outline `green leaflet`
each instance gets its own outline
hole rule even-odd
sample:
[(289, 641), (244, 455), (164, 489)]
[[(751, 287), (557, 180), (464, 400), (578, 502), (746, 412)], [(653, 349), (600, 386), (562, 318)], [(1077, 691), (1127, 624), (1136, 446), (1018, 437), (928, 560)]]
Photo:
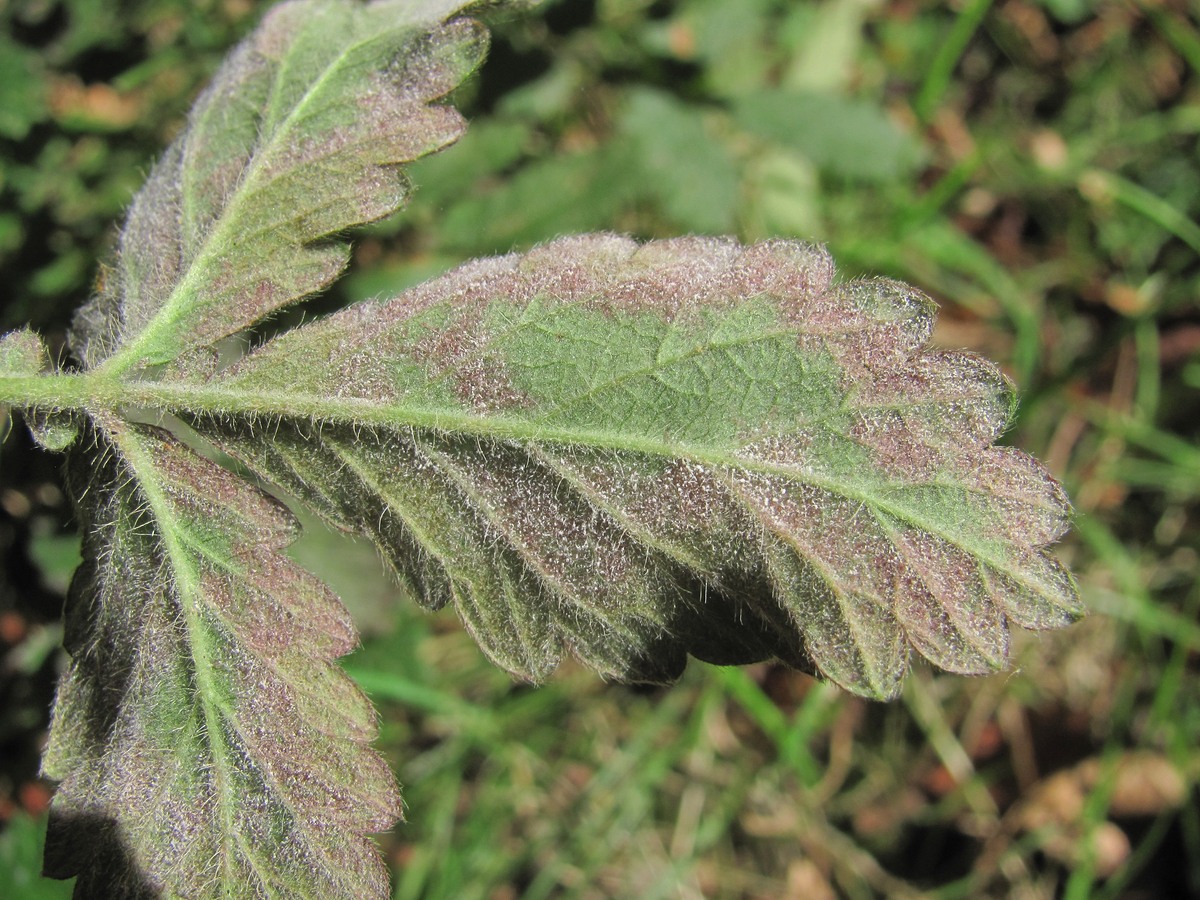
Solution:
[(38, 374), (45, 366), (47, 355), (41, 339), (33, 332), (27, 329), (23, 329), (0, 336), (0, 374), (18, 376)]
[(1006, 662), (1009, 621), (1036, 629), (1064, 624), (1080, 612), (1073, 581), (1042, 549), (1064, 529), (1069, 506), (1058, 484), (1028, 455), (992, 445), (1012, 413), (1010, 388), (993, 365), (971, 355), (924, 351), (932, 325), (932, 303), (907, 287), (886, 281), (834, 282), (832, 263), (820, 249), (784, 241), (744, 247), (724, 240), (685, 239), (647, 244), (604, 235), (560, 240), (528, 254), (478, 261), (383, 304), (364, 304), (280, 336), (209, 382), (206, 389), (236, 415), (192, 416), (196, 429), (340, 526), (371, 535), (398, 576), (431, 607), (452, 602), (489, 656), (523, 678), (542, 679), (568, 651), (615, 678), (669, 680), (679, 674), (688, 653), (726, 663), (774, 656), (818, 671), (856, 692), (883, 699), (897, 692), (912, 647), (942, 667), (959, 672), (990, 672)]
[(368, 701), (332, 661), (357, 643), (353, 626), (336, 596), (282, 554), (297, 528), (279, 503), (180, 444), (164, 431), (112, 421), (99, 422), (72, 458), (71, 481), (85, 529), (84, 562), (72, 582), (64, 642), (73, 659), (59, 686), (44, 771), (62, 782), (52, 808), (45, 867), (54, 877), (78, 876), (75, 896), (297, 896), (354, 898), (384, 895), (388, 876), (365, 832), (384, 830), (400, 815), (399, 798), (385, 761), (366, 745), (375, 735), (374, 713)]
[(220, 338), (245, 329), (281, 307), (327, 287), (346, 264), (348, 244), (327, 237), (343, 229), (391, 214), (405, 202), (409, 186), (398, 166), (445, 146), (461, 134), (465, 125), (454, 109), (428, 105), (455, 87), (480, 61), (487, 39), (479, 24), (461, 19), (440, 27), (464, 2), (384, 0), (364, 5), (350, 0), (296, 0), (275, 7), (251, 37), (232, 54), (193, 109), (186, 130), (157, 165), (133, 205), (122, 233), (118, 260), (99, 295), (77, 315), (70, 341), (76, 354), (93, 369), (103, 363), (112, 373), (171, 361), (189, 349), (207, 347)]

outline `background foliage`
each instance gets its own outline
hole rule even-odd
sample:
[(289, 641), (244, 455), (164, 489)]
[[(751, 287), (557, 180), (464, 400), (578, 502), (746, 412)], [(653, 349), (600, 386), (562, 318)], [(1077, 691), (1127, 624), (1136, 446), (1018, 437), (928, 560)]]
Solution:
[[(499, 20), (490, 61), (458, 98), (473, 127), (460, 145), (412, 169), (420, 191), (404, 214), (359, 236), (352, 277), (296, 315), (399, 289), (471, 256), (523, 247), (579, 229), (615, 229), (646, 238), (685, 232), (824, 239), (844, 271), (890, 274), (922, 286), (943, 304), (937, 343), (979, 350), (1002, 362), (1023, 391), (1015, 442), (1039, 455), (1065, 482), (1077, 506), (1077, 527), (1062, 548), (1095, 615), (1066, 632), (1021, 638), (1016, 674), (969, 680), (917, 670), (898, 704), (871, 705), (779, 668), (719, 669), (694, 664), (678, 687), (650, 691), (605, 684), (568, 666), (544, 689), (522, 688), (485, 662), (453, 618), (395, 606), (372, 553), (313, 526), (295, 553), (344, 594), (367, 638), (346, 665), (381, 706), (383, 741), (404, 786), (410, 821), (384, 837), (399, 897), (714, 896), (1159, 896), (1200, 893), (1200, 591), (1197, 587), (1200, 389), (1200, 27), (1185, 0), (966, 0), (949, 6), (912, 0), (675, 0), (560, 0), (540, 15)], [(214, 65), (266, 6), (249, 0), (9, 0), (0, 17), (0, 332), (28, 322), (56, 343), (115, 233), (114, 223)], [(55, 620), (76, 550), (54, 463), (13, 430), (0, 474), (0, 758), (0, 895), (61, 897), (66, 886), (36, 881), (39, 816), (48, 793), (34, 775), (57, 656)]]

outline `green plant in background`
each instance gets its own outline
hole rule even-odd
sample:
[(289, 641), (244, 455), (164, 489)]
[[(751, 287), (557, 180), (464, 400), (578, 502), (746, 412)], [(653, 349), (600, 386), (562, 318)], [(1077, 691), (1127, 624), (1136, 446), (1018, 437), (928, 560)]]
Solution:
[(237, 3), (168, 1), (120, 5), (82, 0), (6, 4), (0, 10), (0, 234), (0, 278), (12, 288), (0, 313), (0, 328), (7, 331), (25, 324), (56, 331), (69, 311), (70, 297), (93, 277), (97, 255), (108, 247), (112, 220), (120, 215), (145, 174), (147, 146), (161, 145), (165, 130), (185, 112), (187, 103), (243, 29), (238, 24), (249, 10)]
[[(824, 250), (787, 240), (745, 245), (704, 237), (642, 243), (604, 234), (558, 240), (524, 253), (471, 263), (386, 301), (365, 303), (268, 337), (247, 353), (235, 339), (288, 305), (329, 286), (346, 264), (348, 247), (336, 234), (385, 216), (406, 202), (408, 183), (400, 167), (455, 140), (464, 128), (450, 108), (436, 103), (478, 65), (486, 40), (458, 3), (298, 0), (275, 9), (218, 73), (180, 136), (153, 171), (123, 226), (118, 253), (95, 297), (76, 316), (69, 341), (79, 371), (51, 368), (41, 340), (27, 329), (0, 341), (0, 404), (22, 410), (38, 441), (69, 453), (69, 487), (84, 527), (83, 563), (71, 584), (64, 642), (72, 658), (58, 691), (45, 770), (60, 783), (47, 840), (47, 870), (76, 878), (81, 895), (385, 896), (387, 874), (367, 837), (399, 816), (399, 799), (386, 765), (368, 746), (375, 733), (374, 710), (332, 661), (354, 647), (356, 634), (340, 602), (282, 552), (297, 532), (289, 512), (249, 472), (343, 530), (371, 537), (404, 592), (430, 608), (452, 604), (488, 657), (522, 679), (540, 680), (571, 654), (607, 677), (669, 682), (681, 673), (688, 654), (725, 665), (775, 658), (873, 698), (895, 697), (912, 650), (952, 672), (988, 673), (1008, 661), (1009, 624), (1055, 628), (1080, 612), (1073, 579), (1043, 549), (1064, 530), (1065, 494), (1038, 463), (1019, 451), (993, 446), (1014, 413), (1012, 392), (996, 367), (972, 354), (931, 351), (932, 302), (892, 280), (838, 280)], [(673, 121), (669, 140), (692, 138), (703, 148), (703, 123), (662, 94), (634, 93), (623, 124), (633, 143), (656, 140), (651, 122)], [(865, 108), (841, 107), (839, 124), (805, 152), (818, 164), (848, 152), (847, 134), (873, 134), (875, 148), (892, 133)], [(667, 215), (708, 216), (707, 228), (729, 229), (729, 214), (688, 208), (686, 165), (660, 185)], [(735, 102), (734, 117), (753, 133), (783, 129), (769, 96)], [(669, 174), (693, 140), (637, 155), (656, 171)], [(860, 155), (856, 175), (893, 178), (902, 157)], [(817, 97), (800, 100), (808, 115), (831, 114)], [(508, 220), (478, 209), (475, 223)]]

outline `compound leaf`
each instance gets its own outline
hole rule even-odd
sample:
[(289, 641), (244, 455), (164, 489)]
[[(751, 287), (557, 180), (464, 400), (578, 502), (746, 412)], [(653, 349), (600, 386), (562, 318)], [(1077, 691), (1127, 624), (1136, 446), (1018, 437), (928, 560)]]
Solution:
[(529, 253), (478, 261), (387, 302), (364, 304), (281, 335), (210, 381), (205, 389), (224, 414), (191, 416), (196, 429), (343, 528), (371, 535), (398, 578), (430, 607), (452, 602), (485, 651), (499, 664), (526, 678), (541, 679), (570, 651), (610, 677), (662, 681), (678, 676), (688, 653), (724, 663), (776, 656), (871, 697), (893, 697), (908, 666), (909, 647), (953, 672), (987, 672), (1006, 664), (1009, 621), (1036, 629), (1064, 624), (1080, 612), (1072, 579), (1042, 549), (1066, 527), (1066, 496), (1045, 470), (1023, 452), (992, 446), (1012, 415), (1012, 393), (996, 367), (970, 354), (927, 351), (933, 303), (905, 285), (884, 281), (835, 282), (832, 261), (818, 248), (783, 241), (743, 247), (727, 240), (683, 239), (646, 244), (604, 235), (560, 240)]
[[(480, 260), (387, 301), (366, 303), (281, 334), (222, 370), (218, 343), (331, 282), (349, 252), (338, 231), (394, 212), (409, 190), (400, 166), (452, 142), (464, 128), (456, 112), (435, 104), (477, 64), (486, 42), (479, 25), (455, 18), (465, 0), (293, 0), (278, 6), (224, 66), (131, 208), (114, 264), (74, 323), (70, 342), (83, 370), (46, 377), (43, 345), (28, 331), (0, 338), (0, 385), (46, 447), (70, 450), (70, 484), (85, 531), (84, 560), (69, 593), (65, 642), (72, 659), (60, 683), (44, 771), (60, 780), (46, 849), (47, 871), (77, 878), (77, 897), (386, 897), (387, 872), (367, 837), (399, 817), (399, 798), (387, 767), (368, 745), (376, 730), (372, 708), (334, 663), (356, 640), (341, 602), (283, 554), (297, 526), (277, 500), (192, 448), (203, 438), (341, 528), (369, 535), (403, 587), (430, 608), (452, 603), (489, 657), (523, 678), (542, 679), (569, 653), (611, 677), (665, 682), (678, 676), (689, 654), (725, 665), (774, 657), (874, 698), (895, 695), (913, 650), (953, 672), (990, 672), (1007, 662), (1009, 626), (1061, 626), (1081, 612), (1073, 580), (1045, 549), (1062, 533), (1070, 509), (1060, 487), (1029, 455), (993, 445), (1012, 415), (1012, 393), (996, 367), (970, 354), (929, 351), (933, 303), (891, 281), (838, 282), (825, 251), (798, 243), (693, 238), (642, 244), (608, 234), (562, 239), (526, 254)], [(535, 209), (562, 200), (523, 186)]]
[(449, 107), (429, 105), (452, 89), (478, 64), (486, 44), (486, 33), (472, 20), (442, 21), (466, 4), (460, 0), (383, 0), (365, 5), (351, 0), (295, 0), (273, 8), (253, 35), (230, 56), (191, 113), (186, 130), (158, 163), (133, 205), (122, 233), (118, 260), (97, 297), (77, 315), (72, 336), (73, 351), (91, 368), (107, 361), (110, 372), (164, 363), (242, 330), (285, 305), (324, 288), (339, 274), (348, 259), (348, 244), (327, 237), (348, 227), (387, 216), (403, 204), (410, 188), (399, 166), (447, 145), (465, 130), (461, 117)]
[(399, 815), (399, 797), (386, 762), (366, 745), (375, 735), (374, 709), (332, 660), (354, 647), (356, 634), (342, 605), (323, 584), (282, 555), (297, 530), (290, 515), (274, 500), (157, 429), (110, 420), (95, 424), (72, 468), (72, 487), (85, 528), (84, 562), (72, 582), (64, 642), (73, 659), (59, 686), (44, 770), (59, 781), (47, 839), (46, 870), (56, 877), (77, 876), (77, 897), (374, 897), (387, 895), (387, 872), (365, 833), (387, 829)]

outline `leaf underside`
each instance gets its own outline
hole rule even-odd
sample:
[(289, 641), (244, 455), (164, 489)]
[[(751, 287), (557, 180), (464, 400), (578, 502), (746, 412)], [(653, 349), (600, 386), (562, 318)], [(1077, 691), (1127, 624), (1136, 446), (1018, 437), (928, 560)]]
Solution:
[(464, 2), (385, 0), (364, 5), (346, 0), (295, 0), (273, 7), (259, 27), (228, 59), (190, 113), (188, 127), (155, 167), (133, 205), (122, 232), (117, 263), (104, 279), (101, 292), (77, 314), (71, 336), (72, 351), (91, 369), (106, 363), (117, 370), (164, 363), (249, 327), (280, 308), (327, 287), (347, 264), (349, 244), (329, 237), (349, 227), (387, 216), (404, 204), (411, 187), (399, 166), (439, 149), (460, 137), (466, 126), (455, 109), (429, 104), (449, 92), (481, 61), (487, 35), (479, 24), (465, 18), (439, 25)]
[(60, 683), (44, 770), (62, 782), (54, 802), (46, 852), (46, 872), (59, 878), (78, 874), (76, 896), (256, 896), (367, 897), (386, 892), (387, 872), (366, 833), (386, 829), (399, 816), (399, 798), (387, 763), (368, 746), (376, 731), (372, 705), (332, 661), (355, 646), (355, 631), (339, 599), (281, 552), (297, 533), (293, 518), (278, 502), (156, 429), (109, 421), (82, 442), (69, 470), (85, 531), (84, 562), (71, 584), (64, 643), (73, 660)]
[[(368, 746), (376, 731), (372, 706), (333, 662), (356, 645), (355, 632), (339, 599), (282, 555), (296, 530), (289, 513), (275, 501), (161, 430), (129, 422), (121, 403), (96, 406), (86, 423), (33, 411), (29, 421), (42, 442), (59, 450), (73, 442), (70, 485), (85, 532), (84, 562), (73, 582), (66, 615), (70, 665), (60, 682), (44, 771), (60, 781), (47, 838), (46, 871), (58, 877), (77, 876), (76, 897), (384, 897), (388, 874), (367, 834), (388, 829), (400, 815), (399, 795), (385, 762)], [(129, 210), (115, 263), (103, 273), (98, 294), (73, 321), (70, 345), (89, 377), (112, 386), (196, 382), (218, 362), (217, 343), (331, 283), (347, 261), (348, 248), (339, 231), (395, 212), (410, 191), (401, 165), (453, 142), (465, 128), (459, 113), (436, 103), (474, 69), (486, 49), (486, 33), (475, 21), (450, 18), (466, 5), (460, 0), (295, 0), (276, 6), (223, 66)], [(3, 338), (0, 374), (28, 374), (32, 334)]]
[(337, 525), (372, 537), (402, 584), (430, 608), (452, 603), (489, 657), (523, 678), (541, 680), (568, 651), (615, 679), (668, 681), (678, 676), (689, 654), (724, 664), (776, 657), (873, 698), (896, 695), (912, 649), (951, 672), (983, 673), (1007, 661), (1009, 622), (1040, 629), (1064, 624), (1080, 613), (1072, 579), (1042, 548), (1064, 529), (1069, 507), (1059, 486), (1032, 457), (994, 444), (1012, 414), (1012, 392), (995, 366), (971, 354), (927, 351), (933, 304), (911, 288), (889, 281), (834, 282), (832, 262), (821, 249), (784, 241), (745, 247), (718, 239), (683, 239), (646, 244), (602, 235), (560, 240), (528, 254), (479, 261), (389, 301), (358, 306), (282, 335), (208, 382), (225, 397), (258, 398), (260, 415), (191, 416), (199, 432)]
[[(993, 444), (1011, 419), (1012, 392), (995, 366), (970, 354), (928, 351), (934, 304), (911, 288), (885, 280), (839, 282), (823, 249), (782, 240), (746, 247), (724, 239), (684, 239), (641, 244), (611, 234), (562, 239), (527, 253), (477, 261), (388, 301), (366, 303), (284, 333), (222, 370), (219, 343), (330, 283), (348, 258), (338, 232), (397, 210), (409, 191), (401, 166), (456, 139), (463, 120), (438, 101), (477, 65), (487, 40), (456, 0), (296, 0), (277, 6), (219, 73), (129, 211), (116, 261), (73, 324), (71, 346), (97, 396), (79, 416), (34, 409), (35, 434), (50, 448), (71, 445), (70, 486), (85, 530), (84, 561), (71, 586), (64, 639), (72, 660), (60, 683), (44, 770), (59, 781), (47, 842), (47, 871), (77, 878), (77, 897), (386, 897), (387, 873), (366, 835), (390, 826), (401, 810), (391, 774), (370, 747), (375, 715), (334, 661), (354, 646), (355, 632), (337, 597), (283, 555), (296, 526), (280, 502), (192, 448), (204, 440), (339, 527), (370, 536), (403, 589), (429, 608), (453, 605), (488, 657), (523, 679), (542, 680), (570, 653), (611, 678), (663, 682), (679, 676), (689, 655), (727, 665), (774, 657), (873, 698), (896, 694), (913, 650), (952, 672), (990, 672), (1006, 664), (1010, 623), (1034, 629), (1063, 625), (1081, 612), (1072, 578), (1044, 549), (1062, 533), (1070, 510), (1061, 488), (1031, 456)], [(29, 377), (42, 370), (42, 344), (25, 331), (0, 339), (0, 376)], [(176, 432), (139, 424), (153, 415)]]

